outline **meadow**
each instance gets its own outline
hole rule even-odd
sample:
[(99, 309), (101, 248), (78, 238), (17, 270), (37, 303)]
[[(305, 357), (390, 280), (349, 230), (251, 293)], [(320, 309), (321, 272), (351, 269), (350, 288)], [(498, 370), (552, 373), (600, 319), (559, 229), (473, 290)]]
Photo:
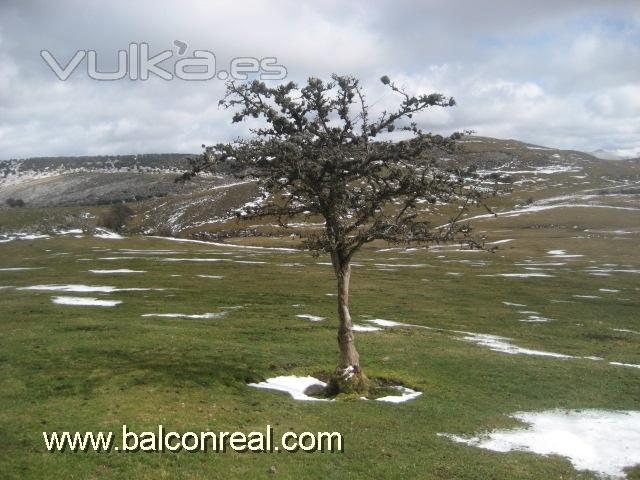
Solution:
[[(381, 244), (370, 245), (355, 258), (350, 305), (355, 324), (374, 326), (379, 318), (404, 324), (355, 334), (365, 373), (422, 391), (422, 396), (398, 405), (372, 401), (298, 402), (285, 393), (250, 388), (246, 384), (281, 375), (310, 375), (322, 378), (334, 369), (337, 357), (334, 277), (325, 257), (314, 258), (304, 251), (271, 249), (294, 246), (293, 240), (252, 239), (253, 248), (144, 237), (113, 239), (66, 235), (34, 240), (15, 240), (0, 244), (0, 293), (3, 302), (0, 317), (0, 469), (3, 478), (348, 478), (505, 479), (598, 478), (594, 472), (577, 471), (566, 458), (521, 452), (498, 453), (454, 442), (439, 433), (465, 435), (522, 425), (508, 415), (518, 412), (563, 409), (640, 410), (640, 300), (637, 234), (610, 230), (580, 231), (570, 228), (532, 229), (531, 216), (478, 225), (491, 230), (490, 241), (500, 242), (496, 253), (463, 251), (457, 245), (409, 249)], [(136, 431), (155, 430), (159, 424), (178, 431), (263, 430), (268, 423), (277, 431), (338, 431), (344, 435), (344, 453), (100, 453), (46, 452), (42, 431), (120, 431), (123, 424)], [(59, 304), (59, 296), (122, 302), (111, 307)], [(115, 288), (77, 293), (78, 285)], [(640, 466), (626, 470), (627, 478), (640, 478)], [(313, 323), (297, 315), (325, 317)], [(505, 338), (487, 342), (487, 334)], [(184, 317), (155, 316), (173, 313)]]

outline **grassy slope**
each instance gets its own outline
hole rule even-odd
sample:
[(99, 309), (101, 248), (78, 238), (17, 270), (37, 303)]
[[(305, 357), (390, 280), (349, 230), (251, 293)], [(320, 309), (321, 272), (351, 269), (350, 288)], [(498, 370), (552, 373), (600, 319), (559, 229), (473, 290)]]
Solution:
[[(245, 382), (282, 374), (311, 374), (331, 370), (336, 360), (334, 298), (324, 295), (334, 290), (330, 269), (305, 254), (263, 253), (141, 238), (114, 241), (91, 239), (55, 238), (2, 244), (2, 267), (39, 266), (40, 270), (0, 273), (0, 284), (20, 286), (41, 283), (75, 283), (172, 289), (164, 292), (123, 292), (105, 295), (125, 302), (112, 309), (52, 305), (52, 293), (3, 289), (0, 328), (0, 468), (3, 478), (264, 478), (272, 464), (280, 478), (371, 478), (494, 479), (591, 478), (589, 474), (575, 472), (565, 459), (520, 453), (498, 454), (455, 444), (435, 435), (439, 432), (468, 433), (515, 424), (504, 415), (517, 411), (562, 408), (640, 409), (640, 371), (587, 360), (563, 360), (501, 354), (457, 339), (449, 333), (415, 329), (398, 329), (356, 336), (366, 371), (371, 375), (389, 377), (425, 391), (422, 397), (401, 406), (361, 401), (326, 404), (295, 402), (285, 394), (249, 389)], [(353, 275), (353, 317), (362, 324), (362, 315), (436, 327), (512, 336), (516, 345), (576, 355), (600, 355), (609, 360), (640, 364), (640, 336), (612, 331), (610, 327), (640, 330), (637, 274), (621, 273), (601, 277), (585, 274), (584, 267), (611, 263), (639, 266), (637, 236), (611, 234), (579, 239), (572, 228), (538, 229), (484, 222), (486, 228), (509, 230), (492, 234), (493, 238), (516, 238), (496, 254), (362, 251)], [(152, 430), (159, 424), (180, 431), (263, 429), (267, 423), (279, 431), (341, 431), (347, 444), (345, 454), (210, 454), (194, 453), (166, 454), (50, 454), (43, 451), (42, 430), (120, 430), (122, 423), (137, 431)], [(525, 271), (514, 264), (528, 259), (547, 261), (546, 250), (563, 248), (584, 256), (555, 268), (553, 278), (509, 279), (476, 275)], [(97, 260), (122, 254), (122, 248), (177, 250), (170, 257), (211, 257), (268, 262), (264, 264), (163, 262), (162, 255), (134, 255), (135, 259)], [(140, 314), (156, 312), (204, 313), (235, 305), (245, 306), (217, 320), (142, 318)], [(542, 324), (519, 323), (520, 314), (500, 301), (522, 303), (555, 321)], [(88, 268), (127, 268), (148, 270), (149, 274), (112, 276), (87, 273)], [(299, 313), (328, 316), (327, 322), (311, 324), (295, 317)], [(381, 271), (375, 263), (426, 265)], [(489, 262), (483, 267), (456, 261), (470, 259)], [(196, 274), (225, 275), (223, 280), (199, 278)], [(595, 294), (601, 299), (576, 299), (573, 294)], [(601, 293), (600, 288), (620, 289), (620, 293)], [(527, 224), (543, 222), (528, 215)], [(281, 266), (296, 261), (305, 267)], [(551, 298), (573, 303), (550, 303)], [(628, 477), (640, 478), (638, 469)]]
[[(173, 288), (164, 292), (119, 292), (104, 297), (124, 300), (123, 305), (107, 309), (53, 305), (49, 298), (59, 294), (1, 289), (0, 340), (0, 468), (3, 478), (218, 478), (265, 477), (272, 464), (281, 478), (431, 478), (435, 479), (592, 478), (589, 474), (575, 472), (566, 460), (520, 453), (498, 454), (454, 444), (435, 435), (439, 432), (467, 434), (515, 423), (505, 416), (516, 411), (561, 408), (640, 409), (640, 371), (587, 360), (561, 360), (501, 354), (461, 341), (449, 332), (405, 328), (356, 335), (367, 374), (392, 378), (426, 392), (406, 405), (355, 402), (312, 404), (295, 402), (284, 394), (248, 389), (245, 382), (282, 374), (311, 374), (330, 371), (336, 361), (334, 298), (324, 295), (334, 290), (330, 268), (305, 254), (262, 253), (141, 238), (114, 241), (91, 239), (55, 238), (0, 244), (0, 267), (39, 266), (44, 269), (18, 272), (0, 271), (0, 285), (31, 285), (37, 283), (79, 283)], [(364, 266), (354, 268), (352, 302), (354, 319), (363, 324), (363, 315), (440, 328), (510, 336), (518, 346), (582, 356), (598, 355), (610, 361), (640, 364), (640, 335), (613, 331), (614, 327), (640, 331), (638, 274), (588, 275), (586, 268), (611, 263), (639, 268), (637, 211), (585, 208), (571, 208), (475, 222), (478, 231), (493, 239), (514, 238), (495, 254), (452, 252), (375, 252), (384, 245), (368, 247), (356, 260)], [(345, 454), (309, 454), (49, 454), (44, 451), (42, 430), (118, 431), (124, 422), (137, 432), (156, 428), (158, 424), (180, 431), (263, 429), (268, 422), (279, 431), (337, 430), (345, 435)], [(513, 193), (493, 202), (500, 211), (530, 199), (537, 200), (638, 180), (639, 165), (629, 162), (584, 162), (584, 172), (541, 175), (542, 181), (517, 185)], [(141, 202), (132, 228), (158, 228), (183, 206), (176, 223), (180, 228), (221, 215), (256, 195), (255, 186), (243, 185), (218, 192), (219, 203), (200, 202), (201, 193)], [(105, 207), (0, 210), (0, 228), (11, 232), (48, 218), (47, 225), (72, 227), (83, 210), (98, 214)], [(171, 257), (207, 256), (262, 261), (266, 264), (162, 262), (158, 254), (114, 261), (97, 259), (124, 249), (176, 249)], [(534, 166), (545, 158), (513, 142), (490, 140), (466, 146), (476, 152), (508, 151)], [(551, 268), (552, 278), (512, 279), (477, 275), (522, 272), (526, 261), (567, 262)], [(145, 313), (204, 313), (235, 305), (245, 306), (218, 320), (195, 320), (139, 317)], [(518, 322), (522, 315), (501, 301), (520, 303), (554, 321), (540, 324)], [(251, 221), (224, 225), (216, 223), (183, 230), (180, 235), (252, 227)], [(148, 270), (144, 275), (101, 276), (86, 272), (90, 268), (127, 268)], [(237, 243), (288, 246), (294, 239), (240, 238)], [(571, 259), (550, 259), (545, 252), (556, 248), (585, 256)], [(294, 317), (299, 313), (327, 316), (326, 322), (311, 324)], [(386, 272), (374, 264), (425, 264)], [(615, 197), (598, 199), (599, 204), (622, 205), (634, 200)], [(267, 218), (257, 230), (275, 233)], [(198, 278), (196, 274), (225, 275), (223, 280)], [(598, 299), (577, 298), (572, 295), (597, 295)], [(600, 292), (599, 288), (618, 289), (619, 293)], [(638, 467), (628, 477), (640, 478)], [(305, 267), (283, 266), (301, 262)]]

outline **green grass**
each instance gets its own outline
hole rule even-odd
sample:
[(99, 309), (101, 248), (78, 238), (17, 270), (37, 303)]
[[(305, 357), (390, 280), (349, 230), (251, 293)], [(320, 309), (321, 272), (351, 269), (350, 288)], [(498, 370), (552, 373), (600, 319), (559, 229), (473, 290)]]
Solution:
[[(106, 295), (27, 291), (8, 288), (0, 290), (0, 477), (10, 479), (47, 478), (298, 478), (551, 479), (596, 478), (588, 473), (575, 471), (566, 459), (521, 453), (500, 454), (456, 444), (435, 435), (440, 432), (468, 434), (517, 423), (506, 416), (512, 412), (561, 408), (640, 409), (640, 370), (610, 366), (606, 361), (570, 360), (501, 354), (461, 340), (451, 332), (405, 328), (356, 335), (363, 366), (367, 375), (393, 379), (424, 392), (420, 398), (398, 405), (359, 401), (298, 403), (285, 394), (249, 388), (245, 383), (283, 374), (315, 374), (332, 370), (337, 359), (335, 303), (333, 278), (325, 258), (315, 259), (303, 253), (258, 252), (137, 237), (119, 241), (61, 238), (0, 244), (1, 267), (43, 267), (34, 271), (0, 272), (0, 285), (23, 286), (47, 283), (67, 283), (162, 288), (166, 291), (120, 292)], [(618, 273), (603, 277), (586, 274), (585, 267), (610, 263), (640, 265), (636, 235), (625, 241), (598, 236), (580, 239), (572, 228), (536, 229), (504, 224), (511, 231), (491, 234), (493, 238), (516, 238), (494, 254), (454, 252), (377, 252), (374, 246), (360, 253), (352, 276), (352, 316), (361, 324), (365, 315), (419, 325), (508, 336), (519, 346), (580, 356), (598, 355), (610, 361), (640, 364), (640, 336), (610, 330), (616, 328), (640, 330), (638, 274)], [(42, 431), (120, 431), (123, 423), (134, 431), (156, 430), (158, 423), (176, 431), (263, 430), (268, 423), (277, 431), (339, 431), (344, 435), (345, 453), (175, 453), (46, 453)], [(522, 261), (566, 261), (566, 265), (554, 267), (552, 278), (515, 279), (477, 275), (523, 271)], [(114, 309), (53, 305), (52, 295), (98, 296), (124, 301)], [(220, 319), (204, 320), (140, 317), (146, 313), (202, 313), (243, 305)], [(209, 257), (268, 262), (264, 264), (161, 262), (164, 257)], [(501, 301), (520, 303), (554, 321), (538, 324), (518, 322), (522, 315)], [(94, 275), (87, 269), (125, 268), (147, 270), (147, 275)], [(179, 252), (168, 255), (134, 255), (117, 251), (123, 249), (170, 249)], [(569, 260), (550, 260), (545, 253), (554, 248), (586, 256)], [(378, 270), (376, 263), (426, 264), (389, 271)], [(295, 317), (301, 312), (328, 317), (325, 322), (309, 323)], [(197, 274), (224, 275), (222, 280), (199, 278)], [(483, 268), (457, 260), (487, 261)], [(120, 255), (137, 257), (123, 260), (97, 260)], [(575, 294), (598, 295), (600, 299), (579, 299)], [(619, 289), (621, 293), (602, 293), (599, 288)], [(296, 261), (305, 267), (281, 266)], [(628, 478), (640, 478), (639, 467)]]

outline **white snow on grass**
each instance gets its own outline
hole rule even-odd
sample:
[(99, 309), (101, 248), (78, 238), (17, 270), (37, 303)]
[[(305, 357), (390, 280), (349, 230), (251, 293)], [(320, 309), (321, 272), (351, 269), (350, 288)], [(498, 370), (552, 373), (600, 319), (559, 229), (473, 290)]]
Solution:
[(80, 297), (62, 296), (52, 297), (52, 302), (56, 304), (78, 306), (89, 306), (108, 307), (112, 307), (122, 303), (122, 301), (118, 300), (103, 300), (91, 297)]
[(566, 265), (566, 262), (531, 262), (527, 261), (526, 263), (514, 263), (514, 265), (519, 266), (534, 267), (555, 266), (562, 266)]
[[(129, 254), (152, 255), (161, 255), (183, 253), (179, 250), (161, 249), (139, 249), (125, 248), (121, 248), (117, 251), (125, 254)], [(103, 251), (110, 251), (110, 249), (102, 250)]]
[(401, 267), (416, 268), (428, 266), (427, 264), (393, 264), (379, 263), (375, 263), (374, 266), (380, 268), (386, 268), (384, 267), (393, 268)]
[(357, 332), (369, 332), (380, 331), (383, 329), (379, 327), (365, 325), (353, 324), (352, 329)]
[(67, 285), (36, 285), (25, 287), (21, 287), (17, 290), (37, 290), (52, 291), (75, 292), (95, 292), (110, 293), (116, 290), (116, 287), (110, 286), (93, 286), (77, 284), (71, 284)]
[(311, 376), (302, 377), (298, 376), (281, 376), (272, 378), (259, 383), (249, 383), (248, 386), (256, 388), (272, 390), (283, 392), (290, 394), (293, 399), (305, 401), (329, 401), (327, 399), (311, 397), (305, 393), (309, 387), (313, 387), (318, 390), (326, 387), (326, 383)]
[(367, 319), (366, 321), (370, 322), (381, 327), (393, 328), (394, 327), (413, 327), (417, 325), (408, 324), (384, 319)]
[(202, 278), (219, 279), (223, 279), (224, 277), (225, 276), (217, 275), (211, 275), (199, 274), (198, 277)]
[(522, 304), (509, 302), (503, 301), (502, 303), (505, 305), (509, 306), (518, 307), (526, 307), (526, 305)]
[(567, 457), (576, 470), (595, 472), (601, 476), (625, 478), (624, 468), (640, 464), (640, 412), (632, 411), (578, 410), (567, 411), (554, 410), (541, 412), (520, 412), (510, 416), (528, 424), (526, 428), (502, 429), (472, 437), (467, 437), (448, 434), (438, 434), (456, 442), (498, 452), (523, 451), (544, 455), (559, 455)]
[(199, 314), (168, 313), (150, 313), (140, 315), (143, 317), (153, 317), (176, 318), (199, 319), (208, 319), (219, 318), (225, 316), (228, 312), (224, 311), (222, 312), (218, 312)]
[(640, 365), (636, 364), (632, 364), (619, 362), (609, 362), (609, 364), (617, 366), (627, 367), (634, 368), (640, 368)]
[(124, 237), (117, 233), (104, 228), (96, 228), (95, 230), (94, 237), (98, 238), (107, 239), (124, 239)]
[(51, 236), (44, 234), (32, 234), (21, 232), (14, 232), (16, 233), (6, 234), (0, 235), (0, 243), (6, 243), (15, 240), (28, 240), (45, 239), (49, 239)]
[(17, 234), (19, 239), (30, 240), (42, 239), (46, 239), (50, 238), (50, 236), (45, 234)]
[(316, 316), (309, 314), (298, 314), (300, 315), (296, 315), (296, 317), (313, 322), (317, 322), (322, 321), (326, 319), (325, 317)]
[(600, 287), (599, 291), (609, 293), (618, 293), (621, 291), (616, 289), (601, 288)]
[(549, 256), (555, 257), (558, 258), (575, 258), (582, 257), (585, 255), (577, 254), (569, 254), (564, 250), (551, 250), (547, 252)]
[(377, 401), (393, 403), (402, 403), (416, 398), (422, 394), (422, 393), (403, 386), (394, 386), (393, 388), (397, 389), (400, 393), (400, 395), (389, 395), (384, 397), (376, 398)]
[(486, 277), (496, 277), (517, 278), (525, 278), (548, 277), (553, 277), (555, 276), (550, 274), (544, 273), (533, 272), (529, 273), (513, 273), (491, 274), (481, 274), (477, 276)]
[(120, 269), (108, 269), (104, 270), (87, 270), (90, 272), (96, 274), (116, 274), (137, 273), (145, 273), (147, 272), (142, 270)]
[[(536, 323), (541, 323), (551, 321), (551, 319), (541, 316), (537, 314), (531, 314), (525, 319), (518, 320), (521, 322)], [(522, 313), (524, 312), (519, 312)]]
[(48, 285), (44, 284), (45, 285), (36, 285), (18, 288), (18, 290), (33, 290), (52, 291), (75, 292), (84, 292), (91, 293), (96, 292), (107, 293), (129, 291), (146, 291), (153, 290), (162, 291), (165, 289), (139, 288), (119, 288), (112, 286), (94, 286), (78, 284), (52, 284)]
[(379, 319), (366, 319), (364, 320), (380, 327), (387, 328), (403, 327), (416, 328), (430, 330), (447, 332), (460, 333), (467, 333), (454, 330), (449, 330), (445, 329), (414, 324), (403, 323), (385, 319)]
[[(470, 342), (480, 346), (488, 348), (493, 351), (513, 355), (525, 355), (563, 359), (579, 359), (595, 361), (602, 361), (604, 358), (592, 356), (576, 356), (565, 354), (525, 348), (514, 345), (511, 338), (488, 334), (432, 327), (421, 325), (403, 323), (384, 319), (364, 319), (366, 321), (383, 328), (405, 327), (418, 328), (434, 331), (451, 333), (455, 339)], [(532, 314), (528, 319), (519, 320), (523, 322), (546, 322), (551, 320), (551, 319)], [(611, 365), (622, 367), (640, 368), (640, 365), (617, 362), (607, 362)], [(621, 331), (627, 331), (633, 333), (640, 333), (627, 330), (618, 329)], [(355, 325), (353, 330), (357, 332)]]
[[(384, 319), (366, 319), (366, 321), (383, 328), (406, 327), (418, 328), (435, 331), (451, 333), (455, 339), (470, 342), (480, 346), (488, 348), (493, 351), (513, 355), (525, 355), (563, 359), (581, 359), (595, 361), (602, 361), (602, 357), (588, 356), (581, 356), (577, 357), (572, 355), (525, 348), (514, 345), (511, 338), (494, 335), (432, 327), (420, 325), (403, 323)], [(551, 319), (531, 314), (528, 318), (520, 321), (525, 322), (544, 322), (551, 321)], [(617, 362), (608, 362), (610, 365), (635, 368), (640, 368), (640, 365)], [(640, 333), (627, 330), (618, 329), (621, 331), (626, 331), (634, 333)], [(354, 326), (354, 331), (357, 331)]]
[(185, 258), (179, 257), (166, 257), (159, 260), (169, 262), (216, 262), (231, 261), (226, 258), (191, 258), (183, 257)]
[(627, 268), (621, 269), (606, 269), (595, 267), (589, 267), (589, 269), (584, 271), (593, 275), (607, 275), (611, 273), (631, 273), (638, 274), (640, 273), (640, 269)]
[[(607, 205), (583, 204), (564, 204), (548, 205), (535, 205), (508, 211), (477, 215), (472, 217), (468, 217), (460, 220), (457, 222), (469, 221), (479, 219), (510, 218), (521, 216), (522, 214), (536, 213), (549, 210), (561, 208), (592, 208), (609, 209), (629, 211), (640, 211), (640, 208), (619, 206)], [(449, 226), (451, 224), (447, 223), (436, 228), (444, 228)]]
[(640, 335), (640, 332), (632, 330), (626, 329), (612, 328), (613, 331), (617, 331), (620, 332), (636, 334)]
[[(129, 260), (136, 259), (139, 257), (127, 256), (118, 256), (116, 257), (98, 257), (97, 260)], [(91, 258), (79, 258), (78, 261), (89, 261), (94, 260)]]
[(150, 236), (150, 238), (154, 238), (171, 241), (177, 242), (194, 243), (213, 245), (219, 247), (225, 247), (241, 249), (252, 250), (280, 251), (283, 252), (300, 252), (300, 250), (295, 249), (291, 248), (275, 247), (251, 246), (207, 241), (191, 239), (178, 238), (172, 237)]
[(504, 240), (500, 240), (486, 243), (488, 245), (495, 245), (502, 244), (514, 241), (514, 239), (502, 239)]
[(465, 335), (460, 339), (486, 347), (493, 351), (509, 354), (519, 354), (560, 358), (574, 358), (572, 356), (558, 353), (536, 350), (519, 347), (510, 343), (510, 338), (486, 334), (475, 333), (469, 332), (465, 332)]
[(590, 295), (579, 295), (577, 294), (572, 296), (575, 298), (592, 299), (597, 299), (601, 298), (600, 296)]
[(42, 268), (40, 267), (9, 267), (7, 268), (0, 268), (0, 271), (21, 271), (32, 270)]
[[(308, 394), (310, 387), (316, 392), (326, 388), (327, 384), (316, 378), (309, 376), (304, 377), (300, 376), (280, 376), (271, 378), (259, 383), (249, 383), (248, 386), (263, 389), (273, 390), (290, 394), (293, 399), (303, 401), (333, 401), (329, 399), (313, 397)], [(375, 399), (378, 401), (392, 403), (402, 403), (420, 396), (422, 393), (403, 386), (393, 386), (399, 391), (400, 395), (390, 395)]]

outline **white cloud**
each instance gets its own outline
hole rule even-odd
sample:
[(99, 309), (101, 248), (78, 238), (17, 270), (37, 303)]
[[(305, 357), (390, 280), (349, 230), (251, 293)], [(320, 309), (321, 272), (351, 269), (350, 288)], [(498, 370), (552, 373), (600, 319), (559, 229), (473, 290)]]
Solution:
[(286, 0), (266, 3), (256, 0), (210, 2), (199, 0), (159, 7), (156, 1), (95, 3), (72, 0), (54, 3), (36, 0), (32, 2), (3, 1), (0, 11), (0, 158), (31, 156), (172, 151), (197, 152), (200, 144), (228, 139), (247, 133), (247, 125), (230, 125), (230, 113), (216, 107), (224, 89), (221, 81), (197, 82), (151, 80), (147, 82), (98, 82), (87, 79), (78, 70), (68, 82), (59, 82), (38, 55), (44, 47), (66, 60), (78, 49), (96, 48), (105, 63), (115, 62), (116, 52), (133, 41), (148, 41), (153, 51), (171, 48), (174, 39), (186, 41), (191, 48), (213, 49), (220, 66), (236, 56), (276, 56), (288, 69), (290, 78), (300, 82), (310, 75), (326, 76), (331, 72), (353, 74), (364, 79), (369, 102), (378, 110), (392, 107), (397, 99), (377, 81), (383, 73), (415, 92), (439, 91), (455, 97), (459, 105), (450, 109), (434, 109), (417, 118), (423, 127), (445, 132), (470, 128), (483, 135), (515, 138), (546, 145), (587, 150), (602, 148), (635, 151), (640, 149), (640, 62), (633, 61), (640, 56), (640, 6), (635, 1), (543, 1), (526, 4), (509, 1), (452, 3), (441, 0), (419, 1), (341, 2), (303, 3)]

